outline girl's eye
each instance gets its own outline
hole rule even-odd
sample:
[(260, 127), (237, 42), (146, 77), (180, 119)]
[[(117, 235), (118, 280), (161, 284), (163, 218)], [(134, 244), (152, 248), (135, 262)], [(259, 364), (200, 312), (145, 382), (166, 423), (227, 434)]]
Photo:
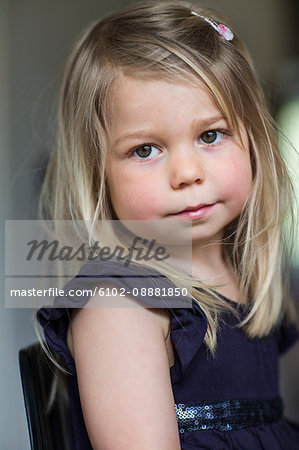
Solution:
[[(149, 144), (145, 144), (143, 145), (130, 151), (129, 153), (129, 157), (133, 157), (139, 159), (147, 160), (152, 158), (154, 156), (153, 153), (153, 149), (157, 151), (157, 153), (159, 153), (159, 149), (158, 149), (154, 146)], [(137, 156), (134, 155), (137, 154)], [(151, 156), (151, 158), (148, 157)]]
[(203, 132), (200, 137), (200, 139), (201, 143), (206, 144), (214, 144), (219, 142), (223, 137), (226, 133), (224, 131), (220, 130), (210, 130)]
[[(160, 150), (155, 146), (151, 144), (144, 144), (129, 151), (127, 157), (136, 159), (138, 161), (147, 161), (151, 159), (155, 156), (160, 153)], [(218, 130), (207, 130), (201, 134), (199, 140), (200, 144), (207, 145), (211, 145), (216, 144), (222, 140), (226, 136), (231, 135), (228, 131), (220, 129)]]

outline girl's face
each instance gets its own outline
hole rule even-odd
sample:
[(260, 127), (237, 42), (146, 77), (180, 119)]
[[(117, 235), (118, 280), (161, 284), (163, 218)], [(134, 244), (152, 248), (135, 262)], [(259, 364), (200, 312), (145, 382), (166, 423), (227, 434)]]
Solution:
[(248, 140), (244, 125), (240, 124), (243, 148), (236, 133), (231, 130), (209, 94), (204, 88), (163, 81), (138, 80), (124, 77), (119, 84), (113, 103), (113, 119), (107, 169), (107, 181), (111, 200), (115, 213), (120, 220), (168, 220), (183, 216), (173, 216), (189, 207), (199, 207), (198, 212), (189, 214), (188, 220), (192, 221), (192, 241), (211, 241), (221, 238), (224, 227), (239, 215), (251, 188), (252, 176)]

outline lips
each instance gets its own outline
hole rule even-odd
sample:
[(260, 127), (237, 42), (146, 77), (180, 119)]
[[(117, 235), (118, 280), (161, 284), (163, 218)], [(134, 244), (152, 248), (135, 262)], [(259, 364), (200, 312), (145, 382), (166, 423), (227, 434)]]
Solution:
[(177, 213), (171, 214), (172, 217), (185, 219), (192, 220), (197, 220), (202, 219), (212, 210), (213, 210), (216, 205), (216, 203), (211, 203), (213, 204), (200, 204), (196, 206), (191, 206)]
[(200, 209), (212, 206), (214, 204), (198, 204), (200, 205), (193, 206), (189, 206), (183, 210), (177, 212), (172, 214), (172, 215), (181, 214), (188, 211), (196, 211)]

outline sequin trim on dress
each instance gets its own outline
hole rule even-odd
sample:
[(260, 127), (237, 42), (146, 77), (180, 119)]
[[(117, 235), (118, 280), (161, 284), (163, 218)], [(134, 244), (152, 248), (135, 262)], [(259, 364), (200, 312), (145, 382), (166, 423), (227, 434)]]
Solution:
[(250, 426), (254, 426), (275, 421), (282, 417), (283, 411), (283, 403), (281, 397), (277, 397), (272, 399), (239, 399), (207, 402), (205, 401), (188, 404), (180, 403), (175, 405), (179, 430), (180, 433), (201, 430), (206, 430), (213, 429), (223, 431), (227, 431), (245, 428)]

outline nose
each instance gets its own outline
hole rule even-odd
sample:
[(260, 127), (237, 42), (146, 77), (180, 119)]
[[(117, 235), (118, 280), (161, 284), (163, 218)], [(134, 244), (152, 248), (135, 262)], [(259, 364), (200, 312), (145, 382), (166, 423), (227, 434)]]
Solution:
[(203, 183), (205, 179), (205, 173), (203, 161), (197, 150), (191, 147), (187, 149), (186, 148), (179, 150), (173, 152), (169, 158), (170, 172), (170, 181), (173, 188), (176, 189), (195, 183)]

